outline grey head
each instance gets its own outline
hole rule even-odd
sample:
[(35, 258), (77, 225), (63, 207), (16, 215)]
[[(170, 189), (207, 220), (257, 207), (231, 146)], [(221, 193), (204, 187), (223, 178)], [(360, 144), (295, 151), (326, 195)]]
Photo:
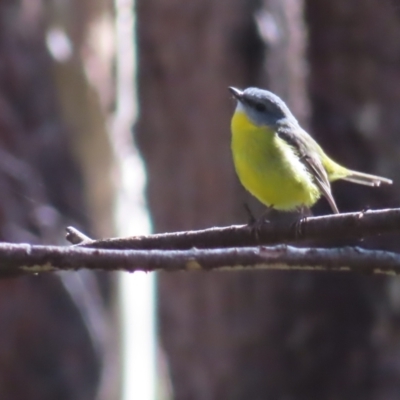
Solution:
[(297, 123), (297, 121), (283, 100), (273, 93), (269, 91), (252, 87), (246, 89), (242, 91), (233, 87), (227, 88), (238, 102), (238, 107), (242, 109), (253, 123), (258, 126), (263, 126), (276, 127), (289, 124)]

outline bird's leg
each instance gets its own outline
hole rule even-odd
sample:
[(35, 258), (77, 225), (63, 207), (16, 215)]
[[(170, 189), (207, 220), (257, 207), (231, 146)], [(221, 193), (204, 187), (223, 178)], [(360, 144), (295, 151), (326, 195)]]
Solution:
[(247, 204), (246, 203), (245, 207), (249, 216), (249, 219), (248, 226), (253, 233), (257, 241), (259, 239), (260, 233), (264, 224), (269, 223), (269, 221), (268, 217), (271, 213), (271, 212), (275, 211), (272, 206), (267, 207), (267, 208), (260, 217), (256, 218), (251, 211)]
[(248, 217), (248, 225), (253, 225), (256, 221), (256, 219), (249, 206), (247, 203), (244, 203), (243, 205)]
[(268, 215), (272, 213), (270, 212), (276, 211), (273, 207), (273, 205), (269, 206), (266, 206), (266, 209), (259, 218), (255, 217), (248, 204), (244, 202), (244, 207), (248, 217), (248, 226), (252, 226), (256, 224), (261, 224), (267, 222), (268, 222)]
[(269, 221), (268, 217), (276, 211), (274, 208), (274, 205), (270, 205), (272, 206), (266, 206), (266, 209), (259, 218), (259, 219), (262, 223), (265, 222), (269, 222)]
[(293, 222), (293, 229), (295, 233), (296, 238), (300, 237), (302, 232), (302, 223), (306, 217), (311, 217), (313, 214), (310, 208), (303, 205), (296, 208), (299, 214), (297, 219)]
[(303, 205), (296, 208), (296, 209), (299, 214), (301, 218), (304, 218), (313, 216), (313, 214), (310, 208), (306, 206)]

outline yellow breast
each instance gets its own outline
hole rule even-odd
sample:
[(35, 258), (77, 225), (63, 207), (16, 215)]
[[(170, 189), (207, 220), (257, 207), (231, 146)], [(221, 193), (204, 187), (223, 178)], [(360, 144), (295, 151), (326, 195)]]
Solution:
[(292, 210), (301, 205), (310, 206), (314, 204), (320, 196), (320, 192), (313, 182), (312, 178), (291, 146), (281, 139), (269, 128), (255, 126), (248, 118), (244, 112), (237, 110), (233, 116), (231, 125), (232, 133), (232, 140), (231, 144), (235, 168), (241, 182), (245, 188), (261, 202), (267, 206), (272, 206), (277, 209), (284, 210)]

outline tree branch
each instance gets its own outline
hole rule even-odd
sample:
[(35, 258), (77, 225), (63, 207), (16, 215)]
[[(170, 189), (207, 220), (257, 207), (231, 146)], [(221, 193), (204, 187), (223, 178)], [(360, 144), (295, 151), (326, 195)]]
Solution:
[(0, 278), (62, 270), (77, 270), (83, 268), (107, 271), (144, 271), (149, 272), (157, 270), (172, 271), (251, 269), (279, 270), (328, 271), (351, 271), (372, 274), (379, 274), (396, 275), (400, 273), (400, 255), (395, 253), (382, 251), (374, 251), (351, 247), (327, 249), (321, 248), (297, 248), (287, 245), (215, 249), (167, 250), (107, 250), (86, 248), (82, 247), (38, 246), (23, 244), (0, 243)]
[(400, 231), (400, 208), (394, 209), (379, 210), (305, 218), (300, 220), (296, 223), (290, 224), (286, 222), (266, 222), (256, 231), (247, 225), (237, 225), (226, 227), (219, 227), (195, 231), (180, 232), (121, 238), (116, 238), (93, 241), (85, 240), (82, 246), (94, 248), (111, 249), (181, 249), (200, 248), (204, 249), (277, 244), (282, 243), (298, 243), (308, 240), (318, 241), (322, 239), (326, 242), (338, 240), (358, 239), (390, 232)]
[(400, 255), (391, 252), (375, 251), (349, 247), (328, 249), (320, 248), (299, 248), (283, 245), (271, 247), (262, 246), (254, 247), (245, 247), (250, 244), (287, 242), (316, 239), (323, 237), (327, 240), (357, 238), (399, 230), (400, 226), (400, 209), (393, 209), (307, 218), (291, 225), (283, 222), (264, 223), (257, 232), (247, 226), (235, 226), (194, 231), (94, 241), (74, 228), (68, 228), (68, 238), (72, 243), (81, 245), (70, 247), (42, 246), (4, 243), (0, 244), (0, 278), (25, 274), (63, 270), (76, 270), (82, 268), (110, 271), (120, 270), (129, 271), (152, 271), (250, 269), (285, 270), (350, 271), (366, 273), (396, 275), (400, 273)]
[(314, 240), (322, 237), (326, 240), (357, 238), (400, 230), (400, 209), (392, 209), (307, 218), (291, 225), (282, 221), (266, 223), (257, 231), (247, 226), (235, 226), (194, 231), (94, 241), (74, 228), (68, 228), (68, 239), (76, 245), (71, 247), (39, 246), (20, 244), (0, 243), (0, 278), (12, 276), (63, 270), (75, 270), (83, 268), (110, 271), (122, 270), (127, 271), (153, 271), (251, 269), (284, 270), (351, 271), (372, 274), (381, 273), (391, 275), (400, 274), (400, 254), (390, 252), (367, 250), (355, 247), (333, 248), (299, 248), (283, 245), (267, 247), (258, 244)]

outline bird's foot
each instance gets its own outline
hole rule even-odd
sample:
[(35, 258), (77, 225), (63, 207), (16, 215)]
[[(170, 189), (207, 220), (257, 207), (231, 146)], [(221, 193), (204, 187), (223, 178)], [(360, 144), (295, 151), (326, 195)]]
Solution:
[(266, 210), (260, 217), (256, 218), (252, 212), (247, 204), (245, 204), (245, 208), (247, 212), (249, 218), (248, 222), (248, 226), (250, 229), (254, 234), (257, 240), (258, 240), (262, 229), (264, 225), (269, 223), (269, 216), (273, 214), (277, 210), (274, 210), (272, 206), (268, 207), (267, 208)]
[(292, 229), (294, 230), (296, 239), (302, 235), (302, 224), (305, 219), (305, 218), (313, 216), (313, 214), (310, 208), (305, 206), (299, 206), (301, 207), (297, 207), (296, 219), (292, 222)]
[(250, 208), (248, 204), (247, 203), (243, 203), (245, 204), (243, 205), (247, 215), (248, 219), (248, 225), (251, 226), (255, 223), (257, 219), (256, 218)]

